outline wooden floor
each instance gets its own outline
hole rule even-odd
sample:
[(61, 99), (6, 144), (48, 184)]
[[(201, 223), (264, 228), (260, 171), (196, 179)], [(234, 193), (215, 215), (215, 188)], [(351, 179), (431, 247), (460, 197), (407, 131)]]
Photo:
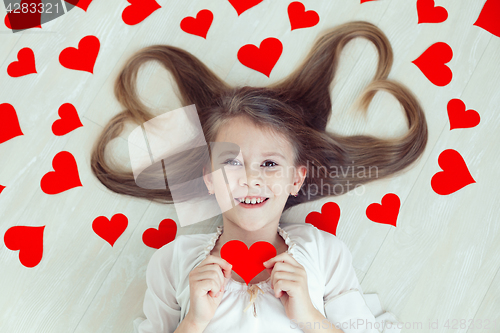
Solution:
[[(177, 217), (173, 207), (110, 193), (90, 171), (90, 150), (99, 132), (109, 119), (122, 110), (113, 94), (113, 85), (123, 63), (139, 49), (154, 44), (168, 44), (184, 48), (196, 56), (228, 83), (264, 86), (285, 77), (307, 54), (317, 36), (327, 29), (351, 20), (367, 20), (381, 28), (392, 43), (395, 59), (389, 78), (401, 81), (417, 95), (425, 112), (429, 130), (429, 140), (423, 157), (403, 175), (365, 185), (363, 194), (352, 193), (298, 206), (283, 215), (282, 221), (303, 223), (309, 211), (319, 211), (325, 202), (333, 201), (339, 204), (342, 213), (336, 233), (351, 249), (357, 274), (365, 293), (378, 293), (384, 309), (393, 313), (405, 324), (402, 332), (500, 332), (500, 239), (498, 175), (500, 131), (500, 38), (474, 24), (486, 0), (436, 0), (436, 4), (447, 9), (449, 16), (443, 23), (417, 23), (416, 1), (378, 0), (361, 4), (356, 0), (315, 1), (303, 0), (306, 9), (318, 12), (321, 19), (315, 27), (291, 31), (286, 8), (291, 1), (267, 0), (239, 15), (227, 0), (157, 1), (162, 7), (138, 25), (124, 24), (121, 15), (128, 2), (123, 0), (94, 0), (86, 12), (78, 7), (43, 26), (14, 34), (0, 24), (0, 103), (11, 103), (15, 108), (24, 134), (0, 144), (0, 182), (5, 188), (0, 195), (0, 236), (15, 225), (45, 226), (43, 258), (37, 266), (29, 269), (20, 263), (19, 252), (9, 250), (2, 241), (0, 249), (0, 333), (51, 332), (133, 332), (133, 320), (142, 314), (146, 266), (155, 249), (144, 245), (141, 234), (148, 228), (157, 228), (160, 220)], [(405, 116), (395, 98), (384, 92), (376, 94), (365, 119), (354, 114), (351, 104), (374, 75), (378, 57), (372, 43), (357, 38), (345, 47), (332, 91), (333, 110), (329, 130), (344, 134), (368, 133), (384, 137), (399, 137), (407, 131)], [(160, 113), (181, 107), (170, 74), (154, 62), (141, 68), (138, 81), (141, 98)], [(439, 171), (438, 157), (447, 148), (460, 152), (475, 182), (449, 195), (438, 195), (431, 187), (431, 177)], [(412, 62), (435, 42), (445, 42), (453, 49), (453, 59), (447, 64), (453, 70), (453, 80), (442, 88), (431, 83)], [(41, 191), (40, 179), (52, 169), (52, 158), (61, 151), (70, 151), (76, 160), (82, 185), (53, 196)], [(268, 36), (278, 38), (283, 44), (282, 56), (268, 77), (241, 64), (236, 57), (239, 48), (247, 43), (257, 45)], [(79, 40), (89, 34), (99, 38), (101, 46), (93, 74), (64, 68), (57, 59), (64, 48), (77, 47)], [(396, 193), (402, 201), (396, 227), (369, 221), (365, 212), (368, 205), (379, 201), (387, 193)], [(128, 227), (112, 247), (92, 231), (92, 220), (101, 215), (109, 217), (121, 212), (128, 217)], [(446, 104), (455, 97), (480, 114), (481, 123), (473, 128), (450, 130)], [(73, 103), (84, 126), (64, 136), (55, 136), (50, 129), (62, 103)], [(200, 9), (210, 9), (215, 15), (206, 39), (183, 32), (180, 28), (181, 18), (195, 15)], [(7, 68), (24, 46), (34, 50), (38, 73), (15, 78), (7, 76)], [(130, 126), (107, 150), (121, 163), (128, 166), (127, 136), (135, 126)], [(216, 226), (213, 222), (179, 228), (178, 234), (215, 232)], [(0, 5), (0, 19), (5, 17), (5, 7)]]

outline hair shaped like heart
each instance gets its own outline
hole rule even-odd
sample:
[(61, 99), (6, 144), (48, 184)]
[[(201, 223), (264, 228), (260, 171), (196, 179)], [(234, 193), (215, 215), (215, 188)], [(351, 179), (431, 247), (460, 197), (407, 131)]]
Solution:
[[(348, 181), (352, 189), (359, 185), (394, 175), (411, 165), (423, 154), (428, 138), (427, 124), (424, 113), (416, 96), (404, 84), (387, 78), (393, 64), (393, 53), (389, 40), (379, 28), (369, 22), (353, 21), (333, 27), (317, 38), (311, 50), (299, 66), (286, 77), (265, 87), (231, 86), (225, 82), (192, 54), (180, 48), (168, 45), (153, 45), (140, 50), (126, 62), (115, 83), (114, 91), (117, 99), (125, 109), (107, 123), (94, 145), (91, 154), (91, 167), (94, 174), (107, 188), (114, 192), (164, 203), (173, 203), (172, 194), (167, 184), (165, 189), (147, 189), (137, 185), (132, 171), (125, 170), (105, 159), (105, 149), (109, 142), (120, 135), (126, 122), (141, 124), (155, 117), (140, 100), (136, 88), (136, 79), (140, 65), (153, 60), (160, 62), (172, 75), (177, 85), (183, 106), (195, 104), (206, 142), (214, 142), (218, 131), (225, 122), (235, 117), (245, 117), (255, 125), (280, 133), (289, 139), (294, 151), (295, 167), (313, 162), (318, 172), (306, 177), (303, 186), (316, 184), (319, 189), (315, 195), (302, 195), (300, 190), (297, 197), (289, 196), (284, 210), (301, 203), (332, 195), (330, 191), (321, 191), (322, 187), (332, 188), (338, 183), (344, 190)], [(356, 104), (365, 116), (369, 105), (378, 90), (383, 90), (393, 95), (401, 104), (408, 122), (408, 132), (400, 138), (383, 139), (368, 135), (341, 135), (326, 130), (332, 107), (330, 92), (332, 82), (336, 74), (341, 52), (348, 42), (358, 36), (371, 41), (378, 51), (378, 65), (373, 80), (358, 97)], [(194, 179), (202, 176), (202, 165), (208, 165), (210, 158), (203, 149), (179, 157), (175, 179)], [(345, 171), (349, 166), (364, 167), (377, 166), (378, 170), (376, 177), (357, 177), (349, 172), (332, 178), (326, 172), (334, 167)]]

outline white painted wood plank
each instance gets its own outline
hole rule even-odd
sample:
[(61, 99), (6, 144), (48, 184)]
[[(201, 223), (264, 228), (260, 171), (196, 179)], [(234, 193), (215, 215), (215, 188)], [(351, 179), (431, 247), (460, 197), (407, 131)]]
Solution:
[[(425, 322), (439, 320), (440, 326), (431, 332), (446, 332), (444, 324), (448, 318), (450, 326), (453, 319), (500, 319), (494, 300), (499, 295), (494, 278), (500, 267), (499, 247), (500, 241), (500, 226), (498, 219), (500, 196), (496, 188), (500, 185), (495, 167), (499, 163), (497, 142), (500, 138), (497, 130), (500, 123), (500, 118), (497, 111), (500, 97), (497, 87), (500, 83), (498, 54), (500, 50), (500, 38), (494, 37), (490, 43), (463, 93), (452, 96), (464, 101), (467, 109), (475, 109), (480, 115), (481, 123), (473, 128), (449, 130), (449, 123), (445, 127), (400, 212), (401, 218), (399, 227), (390, 231), (363, 281), (362, 285), (383, 295), (383, 303), (405, 322)], [(438, 172), (442, 171), (438, 164), (438, 155), (446, 149), (453, 149), (459, 152), (476, 182), (448, 195), (437, 195), (430, 186), (431, 178)], [(429, 327), (422, 329), (409, 329), (408, 331), (429, 332)], [(456, 332), (467, 332), (465, 328), (457, 326)], [(482, 312), (476, 314), (481, 305)]]

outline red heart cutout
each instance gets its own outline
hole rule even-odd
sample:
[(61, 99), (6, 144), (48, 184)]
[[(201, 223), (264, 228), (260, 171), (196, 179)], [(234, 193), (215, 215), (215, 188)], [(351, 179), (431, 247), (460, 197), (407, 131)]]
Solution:
[(42, 178), (40, 184), (42, 191), (47, 194), (57, 194), (75, 187), (82, 186), (79, 176), (76, 161), (72, 154), (66, 151), (61, 151), (53, 157), (52, 165), (55, 171), (51, 171), (45, 174)]
[(276, 38), (270, 37), (263, 40), (258, 48), (257, 46), (251, 44), (247, 44), (240, 48), (237, 54), (237, 58), (243, 65), (262, 73), (269, 77), (270, 73), (280, 57), (283, 49), (282, 43)]
[(123, 233), (126, 229), (128, 225), (128, 218), (123, 214), (119, 213), (112, 216), (111, 220), (104, 216), (100, 216), (94, 219), (92, 226), (93, 231), (100, 237), (106, 241), (112, 246), (113, 246), (116, 241)]
[(326, 202), (321, 208), (321, 213), (314, 211), (309, 213), (306, 217), (305, 222), (311, 224), (317, 228), (326, 232), (336, 235), (336, 231), (340, 217), (340, 208), (337, 203), (333, 202)]
[(16, 112), (14, 108), (11, 104), (7, 103), (2, 103), (0, 106), (0, 114), (1, 116), (0, 121), (0, 144), (20, 135), (24, 135), (20, 127)]
[(186, 17), (181, 20), (180, 27), (184, 32), (202, 37), (206, 39), (207, 33), (212, 23), (213, 19), (213, 14), (210, 10), (204, 9), (197, 12), (196, 18), (192, 17)]
[(25, 47), (18, 52), (17, 57), (18, 61), (15, 61), (9, 64), (7, 71), (8, 75), (12, 77), (18, 77), (26, 75), (33, 73), (37, 73), (35, 63), (35, 58), (33, 50), (28, 47)]
[(397, 218), (399, 213), (400, 205), (400, 199), (396, 194), (392, 193), (388, 193), (384, 195), (381, 201), (381, 204), (373, 203), (368, 206), (366, 210), (366, 216), (372, 221), (379, 223), (392, 225), (396, 228)]
[(58, 108), (58, 113), (60, 118), (53, 123), (52, 127), (52, 131), (54, 135), (61, 136), (66, 134), (83, 125), (81, 122), (76, 109), (71, 103), (65, 103)]
[(63, 50), (62, 51), (59, 56), (59, 61), (62, 66), (69, 69), (84, 71), (88, 72), (93, 73), (93, 69), (99, 52), (100, 47), (100, 43), (98, 38), (92, 35), (84, 37), (79, 41), (78, 48), (69, 47)]
[(122, 13), (122, 21), (128, 25), (135, 25), (141, 22), (149, 16), (155, 11), (162, 7), (154, 0), (126, 0), (131, 4), (124, 9)]
[(5, 188), (5, 186), (0, 185), (0, 194)]
[(232, 265), (232, 269), (246, 282), (247, 286), (251, 280), (266, 268), (263, 264), (266, 261), (276, 256), (277, 251), (271, 243), (264, 241), (258, 241), (251, 245), (249, 250), (244, 242), (237, 240), (232, 240), (225, 243), (220, 250), (220, 256)]
[(499, 22), (500, 12), (500, 1), (496, 0), (487, 0), (483, 7), (479, 16), (475, 23), (473, 24), (489, 32), (498, 37), (500, 37), (500, 26)]
[(19, 259), (22, 265), (29, 268), (36, 266), (41, 261), (43, 254), (43, 234), (45, 226), (39, 226), (35, 227), (29, 226), (13, 226), (6, 231), (4, 235), (4, 242), (7, 248), (13, 251), (19, 250)]
[(430, 47), (416, 59), (413, 62), (432, 83), (438, 86), (444, 86), (451, 82), (453, 76), (451, 69), (444, 64), (451, 60), (453, 56), (453, 52), (450, 46), (443, 42), (437, 42)]
[(436, 193), (442, 195), (448, 195), (472, 183), (476, 183), (470, 174), (466, 164), (460, 154), (456, 150), (450, 149), (446, 149), (438, 156), (438, 163), (443, 171), (435, 173), (431, 180), (431, 186)]
[(372, 1), (376, 1), (374, 0), (361, 0), (360, 4), (361, 2), (361, 4), (367, 2)]
[(288, 9), (288, 14), (291, 26), (291, 30), (311, 27), (316, 25), (319, 21), (319, 15), (314, 10), (305, 11), (305, 6), (300, 2), (296, 1), (289, 4)]
[(257, 5), (258, 4), (264, 0), (229, 0), (229, 2), (237, 12), (238, 16), (245, 11)]
[(434, 0), (417, 0), (417, 4), (418, 24), (423, 23), (440, 23), (445, 21), (448, 17), (448, 12), (444, 7), (438, 6), (435, 7), (435, 3)]
[(165, 219), (160, 222), (158, 229), (153, 228), (149, 228), (143, 233), (142, 237), (143, 243), (147, 246), (158, 249), (174, 240), (176, 236), (177, 229), (177, 225), (175, 221), (171, 219)]
[[(5, 17), (4, 22), (7, 28), (14, 30), (22, 30), (32, 28), (34, 27), (41, 28), (41, 10), (35, 10), (35, 12), (28, 10), (24, 13), (22, 12), (23, 4), (26, 4), (25, 8), (34, 8), (40, 9), (43, 5), (42, 0), (23, 0), (19, 3), (20, 7), (14, 6), (14, 2), (10, 2), (12, 5), (11, 11), (7, 13)], [(5, 4), (8, 5), (7, 1)]]
[(90, 4), (93, 0), (65, 0), (65, 2), (69, 3), (82, 9), (85, 11), (87, 11), (87, 9)]
[(480, 121), (480, 115), (474, 110), (467, 110), (466, 112), (466, 107), (463, 101), (459, 99), (453, 99), (448, 102), (447, 107), (448, 115), (450, 123), (450, 130), (457, 128), (469, 128), (474, 127), (478, 125)]

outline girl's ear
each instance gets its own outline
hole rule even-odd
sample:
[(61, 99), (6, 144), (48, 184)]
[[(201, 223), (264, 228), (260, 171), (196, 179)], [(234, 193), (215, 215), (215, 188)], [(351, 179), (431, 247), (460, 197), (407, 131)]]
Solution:
[(213, 190), (212, 172), (208, 173), (206, 171), (206, 166), (204, 166), (203, 169), (203, 178), (209, 192)]
[(305, 166), (298, 166), (300, 167), (296, 168), (296, 172), (294, 180), (294, 188), (296, 194), (300, 189), (305, 180), (307, 173), (307, 167)]

